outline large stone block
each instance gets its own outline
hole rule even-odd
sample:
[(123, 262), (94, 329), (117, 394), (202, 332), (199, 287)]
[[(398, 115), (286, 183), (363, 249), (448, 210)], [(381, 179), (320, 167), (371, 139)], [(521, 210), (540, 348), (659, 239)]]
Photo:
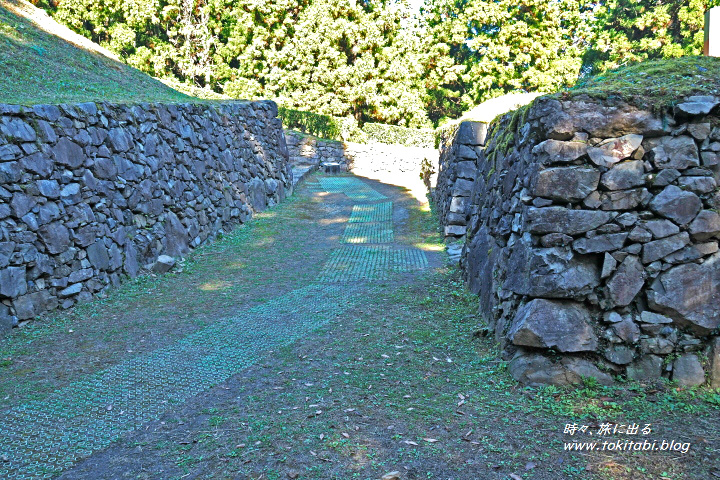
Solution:
[(602, 176), (601, 181), (602, 185), (609, 190), (625, 190), (644, 185), (645, 184), (644, 171), (644, 163), (640, 160), (636, 160), (619, 163), (615, 165)]
[(649, 307), (653, 310), (664, 314), (670, 317), (679, 325), (687, 328), (699, 335), (707, 335), (720, 326), (720, 287), (720, 253), (716, 253), (701, 264), (691, 263), (674, 267), (661, 274), (653, 283), (647, 294)]
[(687, 168), (699, 166), (700, 161), (696, 144), (692, 137), (683, 135), (684, 136), (672, 137), (668, 136), (649, 140), (647, 145), (651, 148), (649, 155), (656, 167), (660, 169), (675, 169), (682, 170)]
[(589, 157), (596, 165), (604, 167), (611, 167), (617, 163), (631, 156), (633, 152), (639, 148), (643, 139), (643, 135), (629, 134), (621, 137), (608, 139), (602, 142), (596, 147), (588, 147), (588, 153)]
[(651, 381), (659, 379), (662, 373), (663, 359), (656, 355), (646, 355), (628, 366), (626, 371), (628, 379), (639, 381)]
[(485, 144), (487, 134), (488, 124), (481, 122), (464, 121), (460, 124), (455, 141), (459, 144), (470, 145), (476, 146)]
[(71, 168), (76, 168), (81, 166), (85, 160), (85, 156), (81, 147), (77, 144), (64, 137), (62, 137), (53, 148), (53, 153), (57, 162), (61, 164), (69, 166)]
[(60, 222), (53, 222), (39, 228), (38, 233), (39, 236), (44, 243), (49, 253), (54, 254), (59, 254), (64, 252), (70, 247), (70, 237), (69, 230)]
[(8, 267), (0, 270), (0, 295), (9, 298), (14, 298), (25, 294), (27, 291), (26, 268), (22, 266), (20, 267)]
[(32, 318), (46, 311), (51, 310), (57, 307), (57, 298), (52, 295), (46, 290), (42, 290), (37, 292), (31, 293), (17, 298), (12, 302), (19, 320), (26, 320)]
[(532, 153), (537, 156), (537, 160), (540, 164), (547, 165), (555, 163), (570, 163), (587, 154), (587, 144), (583, 142), (570, 142), (550, 139), (540, 143), (533, 148)]
[(518, 382), (529, 386), (556, 385), (561, 386), (579, 384), (586, 378), (593, 378), (603, 385), (610, 385), (614, 383), (610, 376), (602, 372), (588, 360), (575, 357), (565, 357), (555, 363), (541, 354), (521, 352), (512, 359), (509, 364), (509, 370), (511, 374)]
[(594, 351), (597, 347), (597, 338), (590, 324), (591, 320), (589, 313), (582, 304), (574, 302), (553, 301), (541, 299), (533, 299), (520, 309), (515, 316), (508, 334), (508, 338), (514, 345), (543, 348), (550, 348), (562, 352)]
[(535, 248), (524, 242), (520, 242), (512, 249), (507, 267), (507, 277), (503, 288), (516, 294), (534, 297), (557, 298), (579, 298), (590, 293), (600, 282), (600, 273), (597, 260), (592, 256), (585, 256), (574, 253), (571, 249), (566, 247), (544, 248)]
[(681, 226), (689, 224), (695, 218), (702, 208), (702, 202), (698, 196), (693, 193), (685, 191), (674, 185), (669, 185), (649, 203), (651, 210), (660, 215), (671, 220)]
[(684, 354), (673, 362), (673, 370), (672, 379), (677, 382), (679, 386), (697, 386), (705, 383), (705, 373), (701, 364), (697, 356), (693, 354)]
[(538, 173), (533, 192), (534, 195), (561, 201), (578, 201), (584, 199), (597, 188), (600, 177), (600, 173), (595, 168), (575, 167), (559, 167), (543, 170)]
[(610, 221), (617, 216), (618, 213), (593, 210), (573, 210), (562, 207), (541, 207), (543, 208), (530, 207), (527, 212), (526, 223), (526, 227), (529, 232), (537, 234), (556, 233), (562, 233), (570, 235), (575, 235), (593, 230)]

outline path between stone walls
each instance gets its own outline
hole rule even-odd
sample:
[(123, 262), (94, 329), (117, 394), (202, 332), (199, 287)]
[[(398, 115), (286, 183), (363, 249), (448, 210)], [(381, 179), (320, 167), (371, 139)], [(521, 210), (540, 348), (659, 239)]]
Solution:
[(379, 281), (397, 274), (411, 274), (428, 268), (428, 258), (422, 250), (396, 241), (394, 234), (393, 211), (394, 198), (388, 197), (354, 176), (321, 177), (309, 187), (311, 191), (341, 194), (351, 199), (354, 204), (343, 235), (332, 250), (320, 274), (309, 284), (273, 298), (266, 302), (245, 310), (239, 304), (237, 315), (222, 318), (168, 345), (146, 354), (139, 355), (74, 382), (42, 399), (15, 405), (0, 418), (0, 477), (10, 479), (52, 478), (81, 460), (108, 446), (121, 435), (136, 429), (260, 360), (268, 350), (291, 343), (312, 333), (315, 329), (340, 316), (363, 296), (372, 295)]

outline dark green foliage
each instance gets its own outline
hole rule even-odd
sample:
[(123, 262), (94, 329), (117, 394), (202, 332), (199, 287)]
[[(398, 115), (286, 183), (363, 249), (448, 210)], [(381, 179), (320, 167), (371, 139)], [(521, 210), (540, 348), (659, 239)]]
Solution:
[(594, 38), (583, 59), (589, 72), (596, 73), (648, 59), (672, 58), (688, 55), (698, 55), (702, 53), (704, 36), (704, 12), (709, 8), (720, 5), (720, 0), (605, 0), (597, 8), (593, 25)]
[(446, 118), (456, 118), (475, 104), (508, 92), (526, 91), (553, 92), (574, 86), (578, 79), (643, 60), (698, 55), (702, 50), (704, 10), (720, 4), (718, 0), (427, 0), (419, 14), (402, 0), (279, 0), (267, 3), (250, 0), (77, 0), (35, 1), (60, 21), (118, 54), (126, 63), (154, 76), (234, 98), (271, 98), (287, 108), (354, 120), (355, 125), (332, 127), (330, 120), (305, 120), (304, 124), (322, 136), (346, 138), (358, 134), (357, 125), (380, 123), (419, 128), (441, 124)]

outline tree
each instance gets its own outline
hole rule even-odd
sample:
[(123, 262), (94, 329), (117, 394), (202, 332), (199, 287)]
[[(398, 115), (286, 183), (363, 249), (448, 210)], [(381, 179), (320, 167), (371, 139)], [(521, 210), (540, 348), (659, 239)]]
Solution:
[(459, 110), (511, 91), (534, 91), (549, 92), (574, 84), (580, 71), (582, 59), (590, 34), (587, 21), (592, 11), (592, 3), (574, 0), (429, 0), (423, 12), (429, 38), (434, 40), (426, 59), (428, 89), (432, 98), (433, 120), (444, 114), (457, 114)]
[(597, 73), (623, 65), (649, 59), (656, 59), (701, 54), (704, 40), (704, 12), (711, 7), (720, 5), (720, 0), (605, 0), (598, 5), (593, 24), (594, 40), (583, 59), (589, 73)]

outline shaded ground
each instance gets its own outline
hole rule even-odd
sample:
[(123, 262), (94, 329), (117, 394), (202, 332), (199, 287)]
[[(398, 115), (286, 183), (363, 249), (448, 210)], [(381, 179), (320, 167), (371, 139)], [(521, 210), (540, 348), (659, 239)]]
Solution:
[[(341, 284), (333, 302), (324, 301), (321, 294), (303, 298), (302, 310), (318, 306), (319, 327), (297, 339), (270, 338), (278, 346), (256, 348), (244, 369), (183, 402), (158, 406), (160, 413), (74, 464), (63, 467), (63, 479), (177, 478), (238, 479), (375, 479), (393, 470), (404, 479), (545, 479), (578, 478), (615, 479), (681, 479), (720, 478), (720, 392), (700, 389), (680, 390), (665, 384), (605, 388), (590, 383), (572, 392), (556, 388), (530, 389), (518, 387), (510, 378), (491, 341), (473, 335), (483, 324), (476, 316), (476, 300), (465, 291), (455, 271), (444, 267), (440, 242), (430, 214), (399, 189), (367, 180), (366, 184), (393, 200), (394, 244), (421, 248), (428, 257), (429, 268), (372, 281)], [(274, 208), (219, 241), (193, 252), (180, 273), (134, 280), (107, 298), (33, 323), (0, 341), (0, 402), (6, 412), (31, 404), (49, 405), (61, 393), (91, 375), (113, 370), (158, 351), (167, 351), (217, 325), (263, 310), (315, 282), (340, 243), (355, 201), (342, 194), (322, 192), (315, 175), (289, 202)], [(687, 452), (565, 452), (564, 442), (594, 440), (604, 423), (638, 424), (638, 434), (608, 434), (603, 440), (675, 441), (689, 444)], [(23, 478), (5, 462), (0, 464), (0, 477)], [(566, 423), (589, 426), (585, 433), (565, 434)], [(260, 318), (255, 329), (247, 328), (248, 339), (264, 327)], [(0, 437), (0, 458), (10, 445)], [(292, 327), (293, 315), (286, 315), (282, 327)], [(649, 423), (650, 434), (640, 432)]]

